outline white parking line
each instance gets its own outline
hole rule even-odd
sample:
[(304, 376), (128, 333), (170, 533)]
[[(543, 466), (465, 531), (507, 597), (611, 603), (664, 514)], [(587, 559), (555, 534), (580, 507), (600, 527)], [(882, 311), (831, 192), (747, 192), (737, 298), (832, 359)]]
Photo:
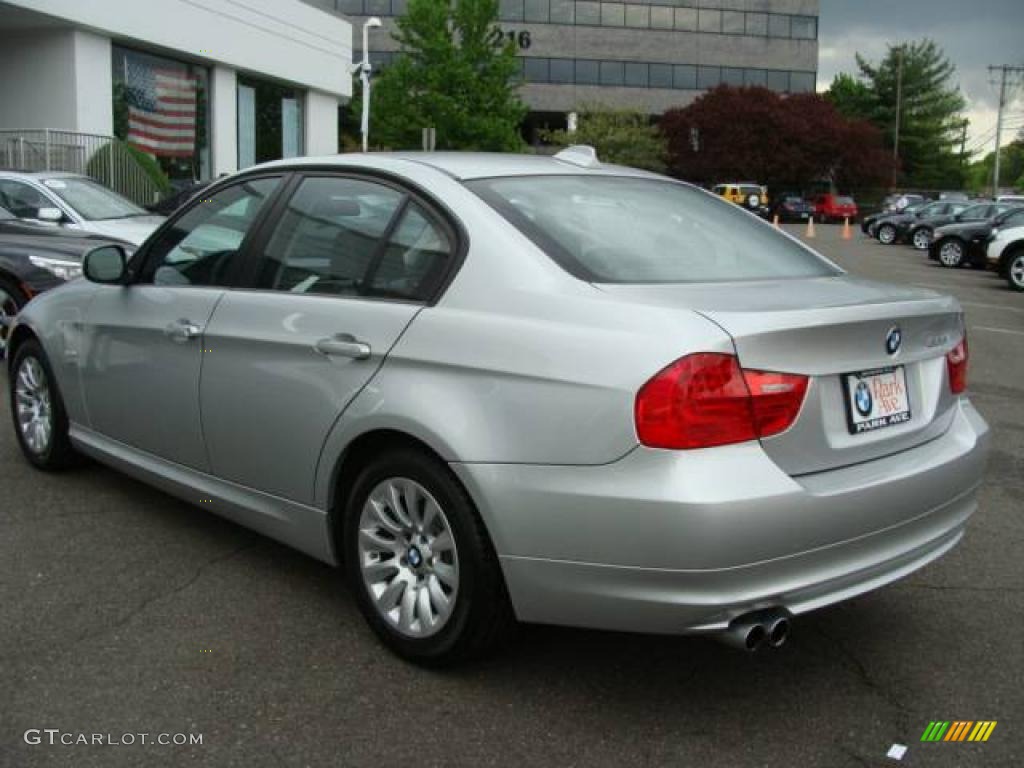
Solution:
[(1001, 328), (980, 326), (971, 326), (969, 330), (976, 331), (985, 331), (1015, 335), (1024, 336), (1024, 331), (1013, 330)]

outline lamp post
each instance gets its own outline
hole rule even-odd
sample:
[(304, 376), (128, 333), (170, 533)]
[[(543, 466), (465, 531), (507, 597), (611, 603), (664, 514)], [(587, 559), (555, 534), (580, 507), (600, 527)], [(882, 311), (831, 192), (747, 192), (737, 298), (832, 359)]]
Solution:
[(362, 150), (365, 154), (368, 150), (369, 116), (371, 84), (370, 86), (370, 77), (372, 69), (369, 57), (369, 32), (370, 28), (382, 27), (382, 23), (379, 17), (371, 17), (363, 24), (362, 31), (363, 56), (362, 61), (353, 68), (353, 73), (359, 71), (363, 92), (362, 110), (361, 121)]

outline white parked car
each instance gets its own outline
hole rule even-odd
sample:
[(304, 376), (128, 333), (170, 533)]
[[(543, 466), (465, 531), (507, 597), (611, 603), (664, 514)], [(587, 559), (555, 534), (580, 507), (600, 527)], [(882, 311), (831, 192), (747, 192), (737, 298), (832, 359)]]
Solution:
[(1003, 229), (995, 228), (990, 236), (987, 248), (987, 263), (1006, 278), (1010, 287), (1017, 291), (1024, 291), (1024, 226), (1017, 226)]
[(138, 245), (164, 221), (165, 217), (152, 214), (87, 176), (60, 172), (30, 172), (0, 171), (0, 205), (21, 219), (65, 226), (66, 228), (120, 239)]

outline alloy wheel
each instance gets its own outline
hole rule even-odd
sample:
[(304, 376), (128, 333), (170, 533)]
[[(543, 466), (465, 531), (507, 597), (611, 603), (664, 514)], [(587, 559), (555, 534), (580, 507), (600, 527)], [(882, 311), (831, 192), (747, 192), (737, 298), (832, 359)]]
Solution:
[(929, 232), (925, 229), (918, 229), (913, 236), (913, 245), (918, 250), (927, 250), (930, 244), (930, 240), (931, 240)]
[(40, 456), (46, 453), (50, 446), (53, 427), (52, 399), (46, 375), (38, 359), (27, 355), (22, 361), (15, 375), (16, 423), (25, 445), (32, 453)]
[(1012, 287), (1019, 291), (1024, 291), (1024, 254), (1020, 254), (1012, 259), (1007, 270), (1007, 274)]
[(878, 230), (878, 238), (881, 243), (888, 245), (894, 243), (896, 234), (893, 226), (885, 225)]
[(428, 637), (440, 631), (452, 615), (459, 589), (459, 558), (451, 527), (445, 512), (434, 498), (422, 485), (408, 478), (392, 477), (379, 482), (369, 494), (361, 512), (358, 535), (358, 558), (364, 585), (377, 612), (393, 629), (405, 636), (416, 638)]
[[(19, 307), (13, 296), (8, 293), (1, 285), (0, 287), (0, 320), (12, 320), (19, 310)], [(7, 344), (8, 329), (6, 323), (0, 323), (0, 359), (4, 356), (6, 350)]]
[(943, 266), (950, 267), (956, 267), (961, 264), (963, 256), (963, 246), (958, 240), (950, 240), (942, 244), (939, 253), (939, 259)]

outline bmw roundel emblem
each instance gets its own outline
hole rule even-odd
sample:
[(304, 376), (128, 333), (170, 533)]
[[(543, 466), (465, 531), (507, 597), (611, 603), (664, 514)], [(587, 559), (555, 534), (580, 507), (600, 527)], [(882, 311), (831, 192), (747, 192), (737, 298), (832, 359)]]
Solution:
[(899, 326), (895, 326), (888, 331), (885, 342), (886, 350), (889, 355), (895, 355), (900, 349), (902, 341), (902, 334)]
[(861, 415), (866, 417), (871, 413), (873, 405), (873, 399), (868, 385), (863, 381), (859, 381), (855, 389), (854, 396), (854, 400), (857, 410)]

